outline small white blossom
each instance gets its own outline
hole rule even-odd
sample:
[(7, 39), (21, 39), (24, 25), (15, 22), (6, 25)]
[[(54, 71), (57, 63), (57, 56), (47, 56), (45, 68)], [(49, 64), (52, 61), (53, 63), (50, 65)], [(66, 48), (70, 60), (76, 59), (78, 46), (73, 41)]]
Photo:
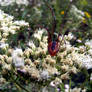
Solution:
[(74, 35), (71, 33), (69, 33), (67, 37), (68, 40), (70, 40), (74, 38)]
[(24, 5), (28, 5), (29, 4), (28, 0), (15, 0), (16, 3), (20, 5), (23, 4)]
[(20, 57), (24, 54), (23, 53), (22, 49), (18, 48), (17, 48), (13, 51), (12, 56), (12, 57), (16, 57), (16, 56)]
[(4, 64), (3, 67), (3, 69), (10, 70), (11, 70), (11, 65), (9, 64)]
[(86, 40), (85, 45), (90, 47), (91, 49), (92, 47), (92, 40)]
[(50, 78), (49, 74), (47, 70), (43, 70), (41, 73), (41, 75), (40, 75), (42, 79), (46, 79)]
[(0, 44), (0, 48), (4, 49), (8, 48), (9, 45), (6, 43), (1, 42)]
[(28, 5), (29, 4), (28, 0), (0, 0), (0, 5), (3, 6), (13, 5), (15, 3), (19, 5), (23, 4), (24, 5)]
[(13, 63), (16, 67), (20, 67), (24, 66), (24, 58), (22, 56), (23, 54), (22, 49), (16, 48), (17, 49), (13, 51), (12, 55)]
[(35, 33), (34, 36), (36, 39), (41, 40), (41, 35)]
[(87, 55), (83, 55), (85, 56), (80, 56), (80, 59), (82, 63), (82, 66), (87, 68), (88, 69), (92, 68), (92, 60), (91, 56)]
[(34, 41), (29, 41), (28, 44), (29, 47), (33, 49), (37, 48), (36, 47), (34, 43), (32, 42)]
[(69, 92), (69, 85), (67, 84), (65, 84), (65, 92)]
[(38, 39), (39, 40), (41, 40), (43, 33), (47, 31), (44, 29), (41, 30), (40, 27), (37, 31), (36, 29), (37, 32), (32, 36)]
[(23, 20), (19, 21), (15, 21), (14, 24), (14, 25), (25, 26), (29, 26), (29, 23), (28, 23)]
[(83, 12), (76, 7), (77, 6), (72, 5), (71, 12), (70, 10), (71, 14), (72, 14), (76, 17), (74, 18), (81, 19), (82, 21), (84, 14), (84, 12)]
[(88, 54), (92, 56), (92, 49), (89, 49), (88, 52)]

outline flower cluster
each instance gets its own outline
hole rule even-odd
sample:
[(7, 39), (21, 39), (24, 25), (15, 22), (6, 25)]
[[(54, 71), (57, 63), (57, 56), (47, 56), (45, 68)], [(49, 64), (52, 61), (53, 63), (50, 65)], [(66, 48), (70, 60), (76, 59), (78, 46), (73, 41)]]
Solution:
[[(11, 46), (11, 44), (9, 44), (9, 40), (11, 37), (11, 35), (18, 34), (17, 30), (18, 31), (22, 30), (20, 28), (25, 26), (29, 26), (29, 24), (27, 22), (23, 21), (14, 21), (12, 16), (9, 15), (0, 10), (0, 65), (2, 69), (1, 74), (9, 76), (8, 75), (9, 72), (13, 72), (13, 69), (15, 75), (11, 75), (14, 77), (17, 76), (18, 73), (21, 73), (28, 77), (28, 76), (37, 81), (47, 81), (53, 78), (53, 76), (55, 77), (54, 79), (50, 81), (49, 85), (53, 85), (57, 88), (60, 83), (61, 85), (63, 79), (64, 80), (69, 80), (71, 74), (75, 74), (83, 67), (88, 68), (86, 69), (92, 68), (92, 59), (91, 54), (92, 54), (90, 50), (92, 49), (91, 46), (88, 50), (89, 45), (90, 47), (92, 43), (86, 42), (85, 44), (86, 46), (75, 47), (70, 44), (70, 40), (74, 37), (72, 33), (70, 33), (64, 37), (65, 42), (61, 40), (60, 43), (61, 41), (60, 49), (56, 56), (52, 57), (49, 55), (47, 47), (48, 47), (47, 38), (48, 38), (47, 33), (48, 32), (44, 29), (39, 29), (35, 30), (33, 35), (32, 35), (30, 39), (22, 39), (25, 40), (23, 44), (25, 44), (26, 47), (24, 49), (21, 45), (20, 47), (19, 44), (15, 46)], [(18, 42), (22, 43), (19, 38)], [(62, 38), (63, 37), (59, 38), (62, 39)], [(12, 38), (11, 41), (12, 43)], [(16, 38), (15, 39), (16, 41)]]
[(79, 20), (83, 19), (84, 15), (85, 15), (83, 11), (79, 10), (76, 6), (72, 5), (72, 8), (70, 12), (78, 19), (81, 19)]
[(0, 11), (0, 45), (1, 43), (0, 48), (8, 47), (7, 46), (7, 44), (5, 43), (8, 39), (8, 38), (12, 33), (12, 35), (17, 33), (20, 29), (22, 27), (26, 27), (27, 26), (28, 28), (29, 25), (30, 24), (22, 20), (20, 21), (14, 21), (14, 17), (5, 13), (1, 10)]
[(29, 1), (28, 3), (28, 0), (0, 0), (0, 5), (2, 6), (6, 6), (11, 5), (15, 3), (19, 5), (21, 4), (26, 5), (28, 5)]

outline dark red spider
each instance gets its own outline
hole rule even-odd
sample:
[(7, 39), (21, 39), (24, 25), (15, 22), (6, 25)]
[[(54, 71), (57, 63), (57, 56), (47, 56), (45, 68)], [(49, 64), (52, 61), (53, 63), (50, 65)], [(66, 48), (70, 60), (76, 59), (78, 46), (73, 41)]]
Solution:
[(59, 42), (55, 41), (50, 41), (52, 42), (48, 43), (48, 49), (49, 53), (51, 56), (55, 56), (59, 50), (60, 44)]
[(59, 40), (60, 36), (60, 34), (58, 34), (58, 37), (55, 33), (56, 27), (56, 20), (55, 16), (54, 11), (51, 7), (48, 6), (49, 9), (51, 10), (53, 18), (53, 26), (51, 30), (51, 31), (47, 29), (48, 35), (48, 51), (51, 56), (55, 56), (59, 50), (60, 44)]
[[(59, 40), (60, 36), (60, 33), (58, 36), (55, 34), (56, 26), (56, 20), (54, 12), (54, 11), (47, 3), (47, 5), (50, 10), (52, 14), (53, 20), (53, 24), (52, 22), (53, 26), (51, 30), (51, 32), (49, 29), (45, 28), (46, 29), (48, 33), (48, 51), (51, 56), (55, 56), (59, 50), (60, 44)], [(39, 25), (38, 26), (38, 27), (43, 28), (45, 27), (43, 27)]]
[(51, 31), (47, 29), (46, 29), (48, 33), (48, 51), (51, 56), (54, 56), (58, 53), (60, 45), (59, 38), (60, 38), (60, 34), (58, 34), (58, 37), (55, 33), (56, 27), (56, 18), (53, 8), (52, 8), (46, 3), (47, 6), (50, 10), (52, 14), (53, 20), (52, 27)]
[[(56, 18), (53, 8), (50, 7), (47, 2), (45, 2), (47, 6), (50, 10), (52, 14), (53, 20), (52, 26), (53, 26), (51, 30), (49, 30), (46, 28), (44, 29), (46, 29), (48, 33), (48, 51), (51, 56), (55, 56), (58, 52), (59, 51), (60, 43), (59, 39), (61, 35), (61, 32), (66, 22), (65, 17), (66, 19), (67, 13), (72, 3), (73, 2), (70, 2), (69, 7), (69, 8), (68, 7), (65, 13), (62, 21), (61, 28), (57, 37), (55, 34), (56, 26)], [(45, 27), (40, 26), (40, 28), (44, 28)], [(68, 31), (67, 32), (68, 34)], [(65, 33), (66, 33), (66, 32), (65, 31)]]

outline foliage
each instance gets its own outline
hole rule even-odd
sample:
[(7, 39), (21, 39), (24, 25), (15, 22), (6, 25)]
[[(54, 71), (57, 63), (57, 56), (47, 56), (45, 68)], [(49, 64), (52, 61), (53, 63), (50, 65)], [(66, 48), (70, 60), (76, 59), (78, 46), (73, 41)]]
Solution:
[[(7, 92), (31, 92), (31, 90), (37, 92), (37, 90), (44, 92), (44, 91), (48, 90), (52, 92), (60, 90), (63, 92), (65, 91), (65, 84), (69, 84), (69, 91), (74, 90), (72, 89), (77, 87), (82, 89), (81, 90), (85, 89), (88, 91), (86, 92), (90, 92), (92, 91), (91, 84), (92, 86), (92, 81), (90, 81), (92, 70), (90, 74), (89, 72), (89, 68), (85, 65), (86, 60), (89, 67), (90, 67), (89, 61), (90, 62), (92, 58), (92, 49), (91, 45), (92, 33), (92, 6), (91, 8), (92, 1), (90, 0), (76, 0), (72, 3), (68, 0), (41, 0), (36, 4), (29, 3), (26, 7), (26, 5), (18, 5), (17, 3), (11, 4), (7, 6), (0, 6), (0, 9), (4, 11), (6, 13), (15, 17), (7, 23), (7, 20), (0, 21), (0, 78), (0, 82), (4, 85), (0, 85), (0, 91)], [(60, 33), (67, 36), (64, 37), (66, 43), (66, 47), (63, 41), (61, 41), (61, 44), (60, 51), (55, 57), (51, 57), (47, 54), (49, 54), (47, 50), (47, 34), (45, 29), (39, 29), (38, 31), (39, 25), (43, 26), (43, 28), (48, 28), (50, 32), (54, 24), (54, 20), (51, 11), (48, 6), (48, 5), (53, 9), (55, 14), (56, 20), (56, 26), (55, 33), (59, 34)], [(14, 34), (9, 32), (8, 36), (3, 34), (6, 29), (3, 29), (2, 24), (5, 23), (6, 28), (9, 23), (11, 23), (13, 27), (14, 26), (19, 27), (19, 29), (13, 29), (16, 31)], [(26, 26), (24, 25), (21, 26), (21, 21), (18, 26), (17, 23), (15, 26), (13, 24), (16, 20), (24, 20), (30, 24)], [(22, 59), (24, 62), (24, 66), (21, 68), (17, 68), (17, 64), (15, 65), (14, 59), (16, 62), (18, 58), (20, 62)], [(15, 57), (13, 57), (13, 53), (16, 54), (18, 49), (18, 52), (22, 51), (22, 57), (20, 53), (17, 53), (20, 55)], [(55, 82), (57, 85), (53, 87), (48, 87), (49, 84)], [(84, 64), (86, 68), (81, 68), (83, 67), (80, 63), (79, 61), (84, 62)], [(1, 47), (2, 43), (5, 40), (4, 44), (5, 48)], [(61, 77), (63, 74), (63, 78), (67, 78), (66, 79), (62, 79)], [(72, 59), (75, 59), (71, 61), (68, 60), (72, 58)], [(79, 39), (82, 42), (78, 42)], [(57, 70), (59, 74), (57, 74), (56, 70)], [(5, 46), (8, 44), (10, 46)], [(11, 57), (13, 60), (11, 61)], [(12, 62), (8, 62), (9, 60)], [(12, 52), (15, 51), (16, 53)], [(11, 50), (10, 52), (8, 51)], [(10, 70), (8, 69), (11, 68)], [(50, 73), (47, 72), (49, 71)]]

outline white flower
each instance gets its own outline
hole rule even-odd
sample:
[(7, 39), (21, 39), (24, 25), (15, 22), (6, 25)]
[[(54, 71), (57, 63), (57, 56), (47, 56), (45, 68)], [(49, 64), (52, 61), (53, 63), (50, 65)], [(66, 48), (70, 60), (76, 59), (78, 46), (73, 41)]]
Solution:
[(14, 59), (13, 57), (13, 63), (16, 67), (20, 68), (18, 67), (23, 67), (24, 65), (24, 59), (21, 57), (17, 57), (17, 55)]
[(83, 12), (76, 7), (77, 6), (72, 5), (72, 10), (73, 8), (74, 12), (79, 14), (83, 16), (84, 16), (84, 12)]
[(65, 84), (65, 92), (69, 92), (69, 85), (67, 84)]
[[(71, 88), (70, 92), (81, 92), (81, 88), (78, 88), (76, 87), (72, 89)], [(83, 91), (82, 90), (82, 92), (83, 92)]]
[(47, 31), (44, 29), (40, 29), (39, 27), (38, 32), (38, 34), (41, 35), (45, 32)]
[[(11, 33), (11, 34), (15, 34), (17, 30), (19, 30), (21, 27), (23, 27), (23, 26), (29, 26), (29, 23), (24, 21), (24, 20), (21, 20), (21, 21), (13, 21), (14, 17), (5, 13), (2, 10), (0, 10), (0, 30), (1, 30), (1, 32), (7, 34)], [(4, 38), (5, 36), (7, 37), (6, 35), (3, 36)], [(2, 36), (2, 35), (1, 35)]]
[(91, 49), (92, 47), (92, 40), (86, 40), (85, 45), (90, 47)]
[(75, 18), (80, 19), (82, 20), (84, 15), (84, 12), (80, 11), (82, 10), (77, 9), (77, 7), (73, 5), (72, 4), (71, 12), (70, 10), (71, 14), (73, 14)]
[(36, 33), (35, 32), (34, 36), (36, 39), (41, 40), (41, 35), (40, 35)]
[(69, 33), (67, 37), (68, 40), (70, 40), (75, 36), (71, 33)]
[(0, 87), (1, 85), (1, 84), (5, 84), (6, 80), (4, 78), (0, 77)]
[(92, 49), (89, 49), (88, 51), (89, 55), (91, 55), (92, 57)]
[(3, 69), (10, 70), (11, 70), (11, 64), (4, 64), (3, 67)]
[(35, 34), (32, 36), (39, 40), (41, 40), (43, 33), (47, 31), (44, 29), (39, 29), (41, 28), (37, 29)]
[(1, 35), (5, 38), (10, 34), (8, 33), (4, 33)]
[(41, 75), (40, 75), (42, 79), (46, 79), (50, 78), (49, 74), (47, 70), (43, 70), (41, 73)]
[(86, 67), (88, 69), (92, 68), (92, 60), (91, 56), (87, 55), (83, 55), (85, 56), (81, 56), (79, 57), (82, 63), (82, 67)]
[(12, 56), (12, 57), (16, 57), (16, 56), (20, 57), (24, 54), (23, 53), (22, 49), (18, 48), (17, 48), (13, 51)]
[(3, 30), (4, 33), (8, 33), (9, 32), (9, 28), (8, 27), (3, 25), (0, 29)]
[(23, 20), (19, 21), (15, 21), (14, 24), (14, 25), (25, 26), (29, 26), (29, 23), (28, 23)]
[(0, 48), (4, 49), (8, 48), (9, 45), (6, 43), (1, 42), (0, 44)]
[(33, 49), (37, 48), (36, 47), (34, 43), (32, 42), (34, 41), (29, 41), (28, 44), (29, 47)]
[(23, 4), (24, 5), (28, 5), (29, 4), (28, 0), (0, 0), (0, 5), (2, 6), (6, 6), (11, 5), (15, 3), (17, 3), (19, 5)]
[(29, 4), (28, 0), (16, 0), (16, 3), (20, 5), (23, 4), (24, 5), (28, 5)]
[(13, 63), (16, 67), (20, 67), (24, 66), (24, 58), (22, 56), (23, 54), (22, 49), (16, 48), (17, 49), (13, 51), (12, 55)]
[(50, 83), (50, 86), (55, 87), (61, 83), (62, 83), (61, 79), (60, 79), (56, 77), (56, 79)]

